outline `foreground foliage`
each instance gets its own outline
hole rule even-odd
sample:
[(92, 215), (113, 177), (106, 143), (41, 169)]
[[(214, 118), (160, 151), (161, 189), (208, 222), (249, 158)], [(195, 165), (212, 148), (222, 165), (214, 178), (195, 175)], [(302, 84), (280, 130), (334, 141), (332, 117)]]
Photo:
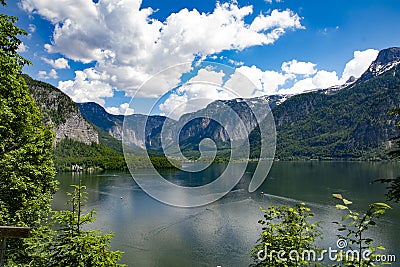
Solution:
[[(0, 14), (0, 225), (37, 227), (46, 218), (49, 211), (53, 193), (56, 189), (56, 183), (53, 178), (55, 174), (52, 159), (53, 134), (50, 129), (42, 126), (42, 117), (31, 96), (24, 80), (20, 75), (23, 66), (29, 62), (17, 53), (17, 49), (21, 44), (20, 35), (26, 35), (26, 31), (14, 26), (18, 18)], [(6, 261), (12, 261), (22, 264), (30, 259), (24, 251), (25, 246), (22, 240), (9, 239), (7, 243)], [(5, 6), (5, 1), (0, 2)]]
[[(307, 266), (324, 266), (328, 258), (327, 254), (328, 250), (317, 247), (315, 244), (316, 239), (321, 237), (321, 233), (319, 223), (310, 223), (309, 221), (313, 216), (308, 207), (303, 203), (299, 203), (294, 206), (270, 206), (266, 209), (261, 209), (264, 213), (264, 219), (257, 222), (263, 226), (260, 239), (257, 241), (257, 245), (251, 251), (253, 262), (250, 266), (275, 266), (284, 267)], [(329, 259), (334, 261), (331, 266), (352, 266), (365, 267), (380, 266), (390, 264), (390, 262), (380, 262), (380, 256), (383, 256), (378, 252), (386, 249), (382, 246), (378, 245), (373, 245), (374, 240), (367, 236), (367, 230), (377, 224), (376, 220), (382, 216), (390, 206), (384, 203), (374, 203), (370, 205), (366, 212), (360, 213), (352, 210), (349, 206), (352, 202), (344, 198), (339, 194), (333, 194), (333, 197), (340, 200), (340, 203), (336, 205), (337, 209), (346, 213), (339, 222), (333, 222), (338, 226), (337, 230), (341, 233), (338, 235), (337, 252), (334, 256), (329, 254)], [(344, 244), (341, 248), (339, 244)]]
[(86, 187), (79, 185), (73, 185), (74, 191), (68, 194), (70, 198), (67, 203), (70, 205), (71, 210), (54, 211), (52, 220), (57, 230), (52, 230), (48, 228), (42, 232), (46, 234), (28, 240), (29, 247), (28, 250), (33, 259), (31, 263), (32, 266), (46, 266), (53, 267), (72, 266), (76, 267), (97, 266), (124, 266), (117, 263), (123, 252), (109, 250), (109, 244), (113, 234), (102, 234), (96, 230), (87, 230), (86, 225), (95, 221), (94, 210), (84, 213), (84, 209), (87, 199)]
[[(309, 220), (313, 215), (308, 207), (303, 203), (299, 203), (292, 207), (288, 206), (270, 206), (266, 209), (261, 209), (264, 213), (264, 219), (257, 222), (263, 226), (260, 239), (257, 241), (257, 245), (251, 251), (253, 262), (250, 266), (277, 266), (281, 267), (310, 266), (317, 266), (324, 265), (328, 257), (326, 253), (329, 250), (323, 250), (315, 245), (316, 239), (321, 237), (321, 233), (319, 223), (310, 223)], [(333, 197), (340, 200), (340, 204), (335, 205), (337, 209), (346, 212), (339, 222), (333, 222), (338, 226), (339, 236), (338, 234), (337, 252), (334, 256), (329, 254), (329, 258), (334, 261), (331, 266), (353, 266), (364, 267), (381, 266), (389, 264), (391, 262), (380, 262), (381, 256), (383, 255), (378, 252), (386, 249), (382, 246), (378, 245), (373, 245), (373, 239), (367, 236), (366, 231), (371, 227), (376, 226), (376, 220), (382, 216), (390, 206), (384, 203), (374, 203), (370, 205), (367, 211), (360, 213), (352, 210), (349, 206), (352, 202), (344, 198), (339, 194), (333, 194)], [(341, 248), (339, 244), (344, 244)]]
[(348, 254), (342, 249), (336, 259), (340, 263), (333, 266), (357, 266), (361, 267), (374, 266), (381, 266), (389, 263), (379, 262), (378, 257), (382, 255), (377, 252), (380, 250), (385, 250), (384, 246), (372, 246), (373, 240), (366, 235), (366, 231), (371, 227), (376, 226), (376, 219), (380, 218), (386, 211), (386, 210), (392, 208), (385, 203), (375, 203), (371, 204), (366, 212), (362, 213), (357, 212), (350, 209), (352, 202), (344, 198), (339, 194), (333, 194), (334, 198), (339, 199), (341, 203), (336, 205), (337, 209), (345, 211), (346, 213), (342, 218), (341, 222), (333, 222), (339, 226), (338, 231), (343, 233), (337, 236), (346, 242), (349, 246), (345, 248), (348, 252), (350, 250), (358, 252), (358, 254)]
[[(312, 260), (307, 258), (303, 259), (302, 254), (310, 250), (319, 251), (315, 244), (316, 239), (321, 235), (319, 223), (312, 223), (309, 221), (314, 215), (304, 203), (299, 203), (292, 207), (286, 206), (270, 206), (266, 209), (261, 209), (264, 213), (264, 219), (257, 222), (263, 226), (260, 238), (257, 245), (252, 250), (252, 256), (254, 263), (250, 266), (299, 266), (312, 263)], [(280, 251), (284, 251), (286, 253), (280, 257), (276, 254)], [(298, 253), (293, 255), (292, 250)]]

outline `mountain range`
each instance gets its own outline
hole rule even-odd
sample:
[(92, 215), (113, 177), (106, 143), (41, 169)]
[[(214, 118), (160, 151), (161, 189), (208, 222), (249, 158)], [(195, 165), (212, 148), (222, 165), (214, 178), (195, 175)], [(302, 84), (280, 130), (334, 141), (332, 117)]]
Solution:
[(387, 154), (393, 145), (391, 139), (398, 135), (398, 118), (390, 114), (391, 110), (400, 107), (400, 77), (399, 72), (400, 48), (390, 48), (381, 51), (364, 74), (357, 80), (333, 94), (325, 94), (318, 92), (313, 92), (294, 96), (283, 104), (277, 107), (273, 111), (277, 129), (277, 158), (296, 158), (300, 157), (311, 158), (365, 159), (376, 159), (387, 158)]
[[(73, 103), (71, 99), (56, 88), (46, 83), (35, 81), (25, 75), (27, 83), (36, 102), (44, 115), (44, 123), (53, 127), (56, 137), (55, 146), (63, 139), (70, 139), (80, 142), (102, 144), (120, 152), (120, 143), (123, 134), (126, 143), (137, 151), (148, 150), (162, 152), (161, 141), (161, 129), (164, 124), (169, 125), (162, 135), (168, 141), (173, 143), (176, 137), (184, 155), (198, 155), (199, 144), (203, 138), (213, 139), (222, 155), (228, 155), (230, 142), (239, 143), (249, 137), (252, 157), (257, 157), (260, 152), (261, 132), (269, 131), (266, 118), (259, 125), (249, 109), (260, 110), (267, 104), (271, 107), (277, 133), (276, 158), (283, 159), (360, 159), (365, 160), (386, 159), (388, 150), (393, 146), (392, 138), (398, 135), (398, 118), (389, 114), (391, 110), (400, 106), (399, 76), (400, 66), (400, 48), (390, 48), (381, 51), (365, 72), (358, 79), (352, 78), (344, 85), (309, 92), (297, 95), (281, 95), (265, 96), (249, 99), (217, 100), (198, 111), (184, 115), (177, 121), (161, 116), (149, 116), (137, 114), (127, 116), (129, 123), (129, 130), (123, 129), (124, 116), (108, 114), (104, 108), (95, 103)], [(211, 118), (229, 117), (229, 110), (234, 110), (244, 123), (244, 129), (237, 126), (237, 120), (227, 120), (224, 127)]]

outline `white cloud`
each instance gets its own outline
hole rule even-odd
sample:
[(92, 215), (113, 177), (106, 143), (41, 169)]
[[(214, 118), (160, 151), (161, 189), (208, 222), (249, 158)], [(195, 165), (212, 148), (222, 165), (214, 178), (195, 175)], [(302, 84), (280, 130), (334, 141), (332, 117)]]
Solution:
[(178, 119), (182, 115), (189, 112), (193, 112), (203, 108), (213, 101), (220, 99), (231, 99), (239, 96), (238, 95), (220, 86), (223, 82), (223, 76), (225, 75), (222, 71), (216, 72), (215, 70), (208, 68), (200, 69), (197, 75), (191, 79), (184, 85), (180, 87), (174, 92), (172, 92), (164, 102), (159, 105), (159, 109), (167, 116), (174, 119)]
[(360, 51), (356, 51), (355, 50), (353, 59), (349, 61), (346, 65), (342, 75), (341, 82), (343, 83), (347, 81), (351, 76), (358, 78), (367, 70), (369, 66), (376, 58), (379, 52), (378, 50), (372, 49), (367, 49), (369, 50)]
[(273, 10), (270, 15), (260, 15), (254, 19), (249, 28), (257, 32), (264, 31), (270, 29), (274, 29), (273, 33), (280, 35), (284, 33), (286, 29), (304, 29), (304, 26), (301, 25), (300, 18), (297, 14), (290, 10), (281, 11)]
[(313, 85), (315, 85), (315, 88), (321, 88), (323, 89), (328, 88), (332, 86), (341, 84), (341, 83), (338, 78), (337, 74), (335, 71), (329, 72), (330, 71), (320, 70), (322, 71), (318, 71), (314, 77), (313, 75), (312, 82), (313, 80)]
[(53, 79), (57, 79), (58, 77), (57, 71), (55, 69), (51, 69), (49, 73), (48, 74), (49, 77)]
[[(169, 95), (165, 102), (159, 106), (160, 110), (166, 115), (177, 120), (183, 113), (192, 112), (203, 108), (212, 101), (216, 99), (230, 99), (238, 97), (243, 97), (248, 98), (262, 95), (285, 94), (298, 94), (309, 91), (328, 88), (332, 86), (343, 84), (347, 81), (339, 77), (336, 71), (318, 70), (317, 65), (311, 62), (302, 62), (294, 60), (282, 63), (281, 72), (270, 70), (262, 70), (255, 66), (242, 66), (236, 69), (224, 84), (225, 75), (222, 71), (217, 72), (211, 68), (207, 67), (199, 71), (197, 75), (190, 80), (188, 85), (180, 87), (178, 91)], [(368, 60), (364, 60), (371, 51), (366, 50), (361, 52), (356, 52), (353, 59), (347, 64), (344, 72), (351, 70), (351, 73), (356, 73), (356, 70), (348, 67), (356, 65), (358, 70), (363, 70), (367, 69), (372, 60), (372, 55)], [(205, 83), (201, 84), (190, 84), (194, 81), (204, 81), (223, 86), (227, 90), (222, 90), (217, 86)]]
[(309, 91), (316, 88), (314, 84), (313, 83), (313, 79), (311, 78), (305, 78), (303, 79), (298, 81), (294, 83), (292, 87), (280, 89), (278, 92), (280, 94), (298, 94), (302, 93), (306, 91)]
[[(324, 89), (333, 86), (343, 84), (347, 81), (350, 76), (359, 77), (368, 67), (378, 54), (377, 50), (370, 49), (363, 51), (354, 51), (354, 58), (347, 63), (345, 68), (341, 77), (334, 71), (318, 70), (315, 63), (309, 62), (301, 62), (294, 59), (283, 63), (281, 68), (282, 72), (267, 70), (262, 70), (254, 66), (249, 67), (245, 66), (236, 69), (236, 71), (225, 84), (225, 86), (238, 89), (234, 90), (244, 97), (249, 97), (261, 95), (284, 94), (298, 94), (307, 91), (318, 89)], [(247, 82), (246, 77), (253, 82), (257, 90), (254, 90), (253, 86)], [(285, 85), (292, 82), (291, 86)]]
[(205, 107), (212, 102), (216, 100), (224, 100), (231, 99), (237, 97), (234, 93), (224, 90), (220, 87), (215, 85), (210, 84), (198, 83), (193, 83), (182, 86), (177, 93), (171, 94), (163, 103), (159, 105), (159, 109), (163, 112), (164, 115), (177, 120), (183, 114), (196, 111)]
[(134, 114), (134, 109), (133, 109), (129, 107), (129, 103), (124, 103), (117, 107), (111, 107), (105, 108), (107, 112), (116, 115), (130, 115)]
[(27, 51), (29, 47), (22, 42), (21, 42), (17, 50), (18, 53), (22, 53)]
[(41, 78), (45, 78), (47, 76), (47, 72), (42, 70), (43, 71), (38, 71), (38, 77)]
[(244, 64), (244, 62), (242, 61), (237, 61), (230, 59), (228, 59), (228, 62), (231, 64), (235, 66), (243, 66)]
[(332, 27), (326, 27), (318, 31), (318, 33), (324, 35), (322, 36), (327, 36), (332, 33), (334, 33), (340, 30), (340, 26), (336, 25), (338, 26)]
[(100, 79), (90, 80), (87, 78), (92, 74), (89, 68), (88, 70), (82, 71), (75, 71), (75, 80), (61, 81), (58, 83), (58, 87), (65, 93), (71, 97), (73, 101), (78, 102), (95, 102), (103, 106), (105, 102), (103, 98), (106, 97), (113, 97), (113, 92), (112, 87), (107, 83), (103, 82), (101, 79), (106, 77), (97, 77)]
[(67, 59), (61, 57), (55, 60), (52, 59), (42, 58), (43, 61), (48, 64), (52, 66), (53, 68), (58, 69), (69, 69), (70, 67)]
[(317, 71), (315, 68), (316, 64), (309, 62), (300, 62), (294, 59), (292, 61), (284, 62), (282, 65), (281, 69), (285, 72), (295, 74), (299, 74), (308, 76), (316, 73)]
[[(182, 74), (191, 70), (190, 65), (180, 65), (154, 76), (157, 72), (180, 63), (191, 62), (198, 57), (203, 58), (208, 55), (215, 55), (226, 50), (242, 50), (252, 46), (272, 44), (289, 30), (304, 29), (299, 15), (290, 10), (279, 11), (275, 10), (260, 14), (253, 19), (249, 18), (253, 11), (252, 5), (240, 7), (235, 3), (217, 3), (213, 12), (201, 13), (196, 10), (183, 9), (168, 16), (163, 22), (152, 18), (154, 11), (150, 8), (140, 8), (141, 0), (100, 0), (96, 3), (92, 1), (82, 0), (21, 0), (21, 7), (32, 14), (38, 14), (54, 24), (52, 43), (44, 45), (48, 53), (60, 53), (66, 58), (86, 63), (93, 62), (95, 67), (76, 72), (75, 80), (59, 82), (59, 88), (71, 96), (76, 102), (93, 101), (104, 105), (104, 97), (112, 97), (114, 88), (125, 91), (128, 96), (135, 95), (139, 87), (145, 84), (137, 96), (157, 98), (179, 83)], [(377, 55), (377, 51), (372, 49), (364, 51), (356, 51), (352, 60), (347, 63), (341, 78), (334, 71), (318, 70), (315, 63), (298, 61), (294, 59), (283, 63), (280, 71), (262, 70), (254, 66), (240, 66), (225, 84), (239, 95), (246, 97), (287, 92), (300, 92), (344, 83), (351, 75), (359, 77)], [(225, 94), (216, 87), (212, 88), (198, 84), (182, 87), (179, 92), (170, 95), (160, 108), (165, 113), (173, 112), (175, 106), (179, 104), (183, 112), (201, 106), (191, 102), (192, 99), (204, 97), (208, 99), (228, 98), (234, 96)], [(210, 70), (199, 71), (197, 79), (210, 80), (221, 85), (223, 74)], [(64, 65), (55, 61), (50, 63), (54, 69)], [(255, 85), (250, 84), (243, 79), (243, 75), (247, 76)], [(50, 72), (41, 72), (42, 77), (50, 77)]]
[(34, 33), (36, 30), (36, 25), (32, 24), (29, 24), (28, 29), (28, 30), (30, 33)]
[(43, 79), (57, 79), (58, 77), (57, 71), (54, 69), (52, 69), (48, 72), (41, 70), (43, 71), (38, 71), (38, 78)]
[(225, 75), (223, 71), (216, 72), (216, 71), (209, 67), (205, 67), (207, 68), (201, 69), (199, 70), (197, 75), (190, 79), (189, 82), (201, 82), (214, 83), (219, 85), (223, 83), (223, 78)]
[(187, 113), (187, 107), (186, 103), (188, 102), (188, 98), (186, 94), (181, 95), (175, 94), (171, 94), (163, 103), (159, 105), (159, 109), (164, 113), (160, 114), (169, 117), (173, 119), (178, 120), (181, 115)]
[(338, 77), (335, 71), (331, 72), (323, 70), (319, 70), (314, 76), (306, 78), (296, 81), (292, 87), (288, 88), (280, 89), (279, 92), (281, 94), (297, 94), (317, 89), (325, 89), (330, 87), (336, 85), (340, 84)]
[[(201, 13), (196, 10), (183, 9), (168, 16), (164, 22), (149, 17), (155, 12), (150, 8), (140, 8), (142, 1), (122, 0), (100, 0), (96, 3), (83, 0), (22, 0), (21, 7), (28, 12), (37, 14), (54, 23), (53, 42), (44, 46), (49, 53), (62, 53), (66, 58), (86, 63), (95, 62), (95, 70), (114, 78), (109, 81), (110, 86), (126, 91), (128, 95), (133, 95), (138, 87), (156, 73), (168, 67), (185, 62), (192, 62), (196, 55), (204, 56), (218, 53), (225, 50), (241, 50), (252, 46), (272, 44), (288, 30), (302, 29), (301, 18), (295, 13), (289, 10), (279, 11), (274, 9), (268, 14), (260, 14), (253, 21), (247, 17), (254, 11), (252, 6), (239, 7), (236, 3), (217, 3), (215, 9), (209, 13)], [(181, 75), (188, 69), (182, 69), (181, 72), (171, 72), (163, 79), (169, 81), (172, 87), (177, 84)], [(159, 96), (163, 90), (155, 87), (148, 89), (147, 97)]]
[(36, 13), (41, 15), (53, 23), (57, 23), (72, 16), (74, 18), (78, 17), (80, 11), (83, 15), (82, 18), (93, 16), (95, 16), (97, 12), (95, 7), (92, 1), (80, 0), (76, 0), (72, 3), (71, 1), (65, 0), (56, 1), (50, 0), (24, 0), (20, 2), (20, 7), (29, 12), (30, 13)]
[(250, 97), (268, 94), (273, 94), (277, 93), (278, 88), (286, 82), (293, 75), (283, 74), (275, 71), (267, 70), (263, 71), (255, 66), (254, 65), (250, 67), (244, 66), (237, 68), (235, 72), (225, 84), (225, 86), (231, 88), (241, 96), (244, 97)]

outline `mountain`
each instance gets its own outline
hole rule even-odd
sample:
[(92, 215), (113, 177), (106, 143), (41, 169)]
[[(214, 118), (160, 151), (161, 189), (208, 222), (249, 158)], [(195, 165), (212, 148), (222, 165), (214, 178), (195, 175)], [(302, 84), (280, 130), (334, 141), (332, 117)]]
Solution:
[[(124, 136), (126, 144), (132, 147), (144, 149), (146, 145), (144, 140), (149, 140), (156, 137), (160, 132), (160, 128), (167, 117), (161, 116), (148, 116), (140, 114), (135, 114), (127, 116), (127, 118), (131, 126), (125, 130)], [(122, 141), (124, 116), (120, 115), (115, 115), (107, 113), (105, 109), (96, 103), (90, 102), (86, 103), (78, 103), (76, 104), (84, 117), (96, 126), (104, 131), (118, 140)], [(139, 129), (144, 129), (146, 121), (146, 139), (144, 132)]]
[(400, 64), (400, 48), (390, 48), (381, 51), (376, 59), (358, 80), (333, 94), (322, 94), (318, 92), (312, 92), (291, 97), (273, 110), (277, 132), (277, 157), (285, 159), (292, 158), (328, 158), (351, 159), (378, 159), (387, 158), (387, 153), (392, 145), (390, 139), (398, 135), (397, 123), (399, 118), (388, 114), (392, 109), (400, 107)]
[[(214, 140), (220, 150), (226, 149), (232, 140), (241, 140), (247, 137), (247, 131), (253, 131), (249, 137), (253, 157), (260, 153), (260, 135), (261, 131), (268, 137), (272, 130), (264, 120), (258, 128), (254, 117), (250, 115), (249, 108), (255, 111), (259, 107), (268, 103), (271, 107), (275, 122), (277, 135), (276, 157), (283, 159), (307, 159), (311, 158), (328, 159), (358, 159), (367, 160), (386, 159), (388, 151), (393, 145), (390, 139), (398, 135), (398, 118), (388, 114), (392, 110), (400, 106), (400, 79), (399, 74), (400, 48), (390, 48), (381, 51), (366, 72), (358, 79), (351, 77), (344, 85), (327, 88), (292, 96), (268, 96), (246, 100), (250, 105), (244, 104), (243, 99), (219, 100), (211, 103), (205, 108), (196, 112), (183, 115), (171, 130), (170, 136), (178, 136), (177, 129), (182, 129), (179, 133), (179, 144), (181, 149), (188, 151), (198, 151), (200, 141), (204, 138), (210, 138)], [(245, 124), (246, 131), (237, 127), (237, 119), (228, 120), (225, 130), (217, 123), (204, 117), (212, 116), (221, 117), (229, 117), (226, 112), (230, 109), (234, 110)], [(229, 130), (233, 135), (226, 135)]]
[[(218, 100), (209, 104), (204, 108), (195, 112), (186, 114), (181, 117), (172, 131), (171, 136), (179, 136), (179, 142), (180, 148), (184, 151), (183, 155), (191, 155), (195, 157), (200, 156), (199, 149), (200, 142), (205, 138), (210, 138), (215, 142), (220, 156), (229, 156), (229, 147), (237, 147), (243, 144), (243, 141), (247, 139), (249, 133), (258, 127), (256, 116), (257, 115), (260, 122), (266, 117), (269, 109), (267, 105), (274, 108), (291, 96), (284, 95), (274, 95), (272, 96), (264, 96), (247, 99), (240, 98), (229, 100)], [(239, 127), (238, 119), (242, 122), (244, 127)], [(198, 151), (194, 154), (189, 152), (191, 151)], [(210, 119), (211, 117), (216, 120)], [(183, 129), (179, 132), (177, 131)]]
[[(114, 133), (116, 128), (122, 125), (124, 116), (120, 115), (115, 115), (107, 113), (105, 109), (96, 103), (92, 102), (86, 103), (75, 103), (84, 117), (93, 124), (107, 132)], [(120, 135), (118, 133), (115, 137)]]
[[(138, 114), (126, 116), (126, 120), (130, 126), (125, 128), (124, 136), (127, 146), (145, 148), (155, 151), (163, 151), (161, 144), (161, 128), (165, 126), (163, 135), (168, 147), (175, 143), (174, 137), (178, 137), (180, 149), (189, 152), (184, 155), (189, 155), (193, 151), (198, 151), (200, 141), (205, 138), (209, 138), (215, 141), (219, 150), (225, 149), (229, 147), (231, 140), (238, 141), (245, 139), (250, 132), (257, 126), (257, 121), (250, 111), (250, 108), (260, 115), (260, 121), (267, 115), (261, 111), (266, 104), (275, 107), (291, 96), (284, 95), (265, 96), (244, 100), (243, 99), (223, 100), (214, 101), (202, 109), (192, 113), (185, 114), (177, 121), (161, 116), (149, 116)], [(107, 113), (105, 109), (96, 103), (78, 103), (77, 105), (85, 118), (98, 127), (119, 140), (122, 139), (123, 116), (119, 115), (114, 115)], [(241, 119), (245, 125), (244, 129), (239, 127), (236, 118), (232, 117), (230, 112), (234, 111)], [(226, 122), (225, 129), (215, 120), (209, 119), (209, 115)], [(232, 136), (228, 136), (227, 132), (231, 132)], [(143, 130), (146, 122), (146, 128), (144, 133)]]
[(360, 78), (358, 79), (356, 83), (359, 84), (369, 80), (380, 75), (381, 75), (397, 66), (400, 62), (400, 48), (398, 47), (392, 47), (394, 48), (390, 48), (380, 51), (375, 61), (369, 66), (368, 70), (364, 72)]
[[(27, 75), (23, 74), (25, 80), (35, 101), (43, 116), (43, 124), (52, 127), (55, 134), (55, 147), (53, 151), (53, 158), (57, 171), (71, 171), (73, 165), (77, 164), (85, 169), (91, 169), (96, 168), (112, 170), (120, 170), (127, 169), (121, 142), (87, 120), (82, 115), (77, 105), (65, 94), (58, 89), (49, 84), (34, 80)], [(119, 123), (122, 123), (123, 116), (114, 116), (106, 113), (101, 107), (99, 110), (96, 104), (88, 105), (89, 110), (101, 112), (101, 116), (93, 116), (90, 118), (99, 124), (111, 126), (115, 124), (114, 119)], [(149, 167), (149, 161), (144, 158), (145, 151), (140, 149), (128, 148), (128, 152), (131, 157), (129, 162), (135, 168), (145, 168)], [(173, 165), (158, 153), (151, 154), (151, 161), (154, 166), (158, 168), (174, 168)], [(108, 120), (105, 120), (105, 115)]]
[(99, 143), (99, 138), (98, 133), (94, 126), (85, 119), (84, 119), (75, 103), (65, 94), (58, 89), (46, 83), (34, 80), (27, 75), (23, 75), (24, 78), (37, 105), (44, 117), (44, 124), (52, 127), (55, 134), (55, 145), (67, 138), (87, 144), (95, 143)]
[[(231, 142), (245, 140), (247, 133), (251, 131), (249, 138), (253, 156), (259, 155), (261, 133), (270, 133), (272, 127), (267, 127), (265, 121), (257, 125), (255, 118), (249, 111), (250, 108), (257, 111), (267, 104), (271, 107), (275, 122), (277, 135), (276, 157), (283, 159), (306, 159), (311, 158), (334, 159), (386, 159), (387, 152), (392, 146), (390, 139), (398, 134), (397, 124), (399, 119), (389, 114), (390, 110), (400, 107), (399, 73), (400, 67), (400, 48), (391, 48), (380, 51), (375, 60), (359, 79), (352, 77), (343, 85), (313, 91), (297, 95), (288, 95), (266, 96), (249, 99), (217, 100), (198, 111), (183, 115), (177, 122), (162, 116), (148, 116), (137, 114), (129, 116), (129, 129), (124, 134), (130, 146), (144, 148), (156, 151), (162, 151), (160, 136), (162, 126), (166, 124), (163, 134), (168, 145), (179, 143), (179, 148), (187, 155), (193, 155), (193, 151), (198, 154), (200, 142), (205, 138), (213, 139), (220, 151), (226, 151)], [(82, 103), (77, 105), (84, 117), (100, 129), (120, 140), (122, 136), (123, 116), (109, 114), (100, 106), (94, 103)], [(230, 110), (234, 111), (245, 124), (244, 130), (238, 127), (237, 119), (229, 115)], [(225, 118), (225, 129), (216, 121), (208, 117)], [(142, 131), (147, 120), (146, 130)]]

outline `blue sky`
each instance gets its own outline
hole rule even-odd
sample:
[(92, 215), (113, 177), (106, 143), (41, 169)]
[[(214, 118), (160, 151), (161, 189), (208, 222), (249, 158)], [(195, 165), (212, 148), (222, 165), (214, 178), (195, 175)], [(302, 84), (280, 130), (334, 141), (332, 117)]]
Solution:
[[(359, 76), (376, 56), (379, 50), (400, 45), (400, 1), (327, 1), (271, 0), (239, 1), (179, 0), (165, 1), (143, 0), (101, 0), (93, 2), (89, 0), (19, 0), (9, 2), (8, 8), (2, 8), (2, 13), (19, 16), (18, 25), (28, 31), (29, 36), (23, 38), (24, 46), (20, 48), (20, 53), (34, 63), (23, 70), (32, 77), (52, 84), (66, 93), (76, 102), (95, 101), (114, 114), (129, 112), (145, 113), (151, 105), (157, 102), (153, 113), (178, 114), (201, 108), (190, 106), (188, 101), (205, 96), (211, 100), (234, 97), (216, 88), (204, 88), (204, 85), (178, 86), (183, 81), (207, 81), (226, 86), (240, 86), (238, 94), (244, 98), (266, 94), (293, 94), (343, 83), (351, 76)], [(209, 61), (226, 64), (232, 68), (229, 74), (214, 66), (210, 67), (203, 61)], [(160, 72), (157, 86), (146, 86), (146, 82)], [(241, 84), (243, 75), (252, 81), (257, 90)], [(181, 63), (190, 63), (179, 67), (172, 67)], [(171, 66), (173, 71), (161, 72)], [(189, 68), (198, 65), (195, 72)], [(178, 90), (169, 91), (177, 86)], [(129, 107), (133, 95), (134, 100)]]

